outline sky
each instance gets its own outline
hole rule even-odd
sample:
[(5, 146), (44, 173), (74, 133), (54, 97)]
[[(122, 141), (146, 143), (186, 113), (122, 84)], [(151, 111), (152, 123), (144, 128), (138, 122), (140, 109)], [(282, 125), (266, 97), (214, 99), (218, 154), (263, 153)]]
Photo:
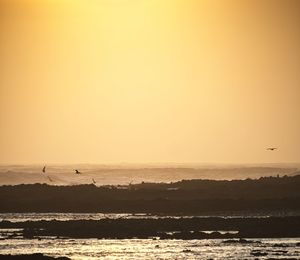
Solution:
[[(300, 162), (300, 1), (291, 0), (99, 0), (0, 0), (0, 163), (157, 163), (277, 163)], [(275, 152), (266, 151), (266, 147), (279, 147)]]

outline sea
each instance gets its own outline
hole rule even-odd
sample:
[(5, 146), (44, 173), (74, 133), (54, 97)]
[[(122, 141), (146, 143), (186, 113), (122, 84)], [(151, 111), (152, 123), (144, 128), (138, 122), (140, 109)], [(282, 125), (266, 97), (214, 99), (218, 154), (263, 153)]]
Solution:
[[(168, 240), (162, 240), (158, 238), (140, 239), (77, 239), (52, 237), (42, 236), (37, 239), (26, 239), (21, 235), (23, 230), (11, 229), (0, 229), (0, 255), (10, 254), (14, 255), (40, 253), (52, 257), (66, 256), (73, 260), (100, 259), (208, 259), (291, 259), (300, 259), (300, 238), (254, 239), (246, 239), (247, 243), (243, 243), (236, 239), (231, 240), (219, 239), (183, 240), (176, 239)], [(161, 216), (141, 214), (114, 214), (92, 213), (0, 213), (0, 219), (13, 222), (34, 221), (46, 221), (57, 220), (61, 221), (78, 220), (98, 220), (106, 218), (115, 219), (124, 218), (128, 219), (133, 218), (162, 218), (171, 216)], [(242, 216), (228, 215), (222, 217), (233, 218)], [(20, 231), (20, 236), (9, 237), (11, 233), (18, 234)], [(192, 216), (180, 216), (182, 218), (188, 218)], [(270, 217), (266, 215), (253, 217)], [(221, 233), (221, 230), (214, 230)], [(179, 216), (172, 216), (175, 218)]]
[[(8, 238), (10, 233), (19, 230), (0, 229), (0, 254), (23, 254), (42, 253), (52, 257), (66, 256), (74, 260), (89, 259), (202, 259), (300, 259), (300, 238), (258, 239), (248, 239), (249, 243), (229, 242), (222, 239), (180, 240), (175, 239), (169, 240), (162, 240), (158, 238), (144, 239), (77, 239), (50, 237), (44, 237), (36, 239), (26, 239), (21, 236), (16, 236)], [(126, 185), (130, 183), (153, 182), (174, 182), (186, 179), (206, 179), (225, 180), (255, 178), (270, 176), (294, 175), (299, 174), (300, 165), (177, 165), (91, 165), (87, 164), (65, 165), (46, 164), (46, 172), (42, 171), (44, 165), (0, 165), (0, 185), (10, 185), (44, 183), (51, 185), (68, 185), (91, 184), (94, 178), (96, 185)], [(50, 221), (55, 219), (60, 221), (79, 220), (98, 220), (108, 218), (112, 219), (125, 218), (161, 218), (170, 216), (162, 216), (139, 214), (114, 214), (92, 213), (0, 213), (0, 221), (22, 222), (27, 221)], [(299, 212), (285, 213), (282, 215), (299, 215)], [(269, 213), (252, 217), (270, 217)], [(187, 218), (192, 216), (171, 216), (176, 218), (183, 217)], [(234, 215), (226, 215), (225, 217), (241, 217)], [(82, 174), (75, 174), (76, 168)]]
[(300, 249), (299, 245), (300, 239), (262, 239), (258, 240), (252, 239), (252, 243), (247, 244), (239, 243), (225, 243), (225, 241), (220, 239), (200, 240), (167, 240), (145, 239), (70, 239), (64, 239), (47, 238), (39, 240), (37, 239), (28, 240), (20, 239), (0, 240), (0, 254), (23, 254), (42, 253), (46, 255), (55, 257), (62, 256), (66, 256), (74, 260), (99, 259), (190, 259), (234, 259), (238, 260), (245, 259), (300, 259)]
[[(128, 164), (112, 165), (90, 164), (75, 164), (71, 165), (51, 164), (21, 165), (10, 165), (0, 164), (0, 185), (14, 185), (23, 184), (46, 183), (50, 185), (69, 185), (90, 184), (96, 182), (97, 186), (106, 185), (127, 185), (131, 183), (152, 182), (156, 183), (161, 182), (165, 182), (169, 183), (183, 180), (200, 179), (227, 180), (252, 178), (252, 179), (269, 176), (279, 176), (300, 174), (300, 164), (273, 164), (249, 165), (193, 164)], [(79, 170), (80, 174), (75, 174), (75, 170)], [(46, 166), (44, 174), (42, 170)]]

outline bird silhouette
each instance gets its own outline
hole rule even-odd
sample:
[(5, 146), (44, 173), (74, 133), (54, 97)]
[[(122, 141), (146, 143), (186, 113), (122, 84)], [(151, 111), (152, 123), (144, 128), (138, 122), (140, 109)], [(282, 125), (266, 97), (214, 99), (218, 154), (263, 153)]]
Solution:
[(76, 175), (77, 174), (81, 174), (81, 172), (76, 169), (75, 170)]
[(50, 177), (51, 176), (47, 176), (50, 182), (54, 182), (53, 181)]
[(93, 183), (96, 184), (96, 180), (95, 182), (94, 178), (92, 178)]
[(273, 151), (279, 149), (275, 147), (269, 147), (271, 148), (267, 148), (266, 150)]
[(46, 166), (44, 166), (42, 170), (43, 173), (47, 172), (46, 171)]

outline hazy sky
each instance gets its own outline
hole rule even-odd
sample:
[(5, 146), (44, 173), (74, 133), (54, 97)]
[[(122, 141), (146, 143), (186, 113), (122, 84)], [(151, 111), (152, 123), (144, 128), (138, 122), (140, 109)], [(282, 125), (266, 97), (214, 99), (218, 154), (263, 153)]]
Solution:
[[(282, 0), (219, 0), (55, 0), (0, 0), (0, 163), (66, 163), (85, 162), (89, 163), (146, 162), (250, 163), (273, 162), (300, 162), (300, 1)], [(277, 152), (268, 152), (264, 149), (270, 146), (280, 147)]]

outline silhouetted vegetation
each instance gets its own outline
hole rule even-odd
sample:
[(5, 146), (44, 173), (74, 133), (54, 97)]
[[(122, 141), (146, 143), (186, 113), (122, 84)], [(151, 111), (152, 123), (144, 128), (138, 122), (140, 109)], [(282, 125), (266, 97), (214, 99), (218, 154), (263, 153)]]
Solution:
[(93, 184), (89, 185), (65, 186), (51, 186), (44, 184), (5, 186), (0, 186), (0, 212), (98, 212), (133, 213), (178, 214), (198, 214), (207, 212), (226, 211), (252, 211), (285, 210), (300, 210), (300, 175), (290, 177), (266, 177), (255, 180), (250, 179), (244, 180), (223, 181), (205, 180), (185, 180), (174, 183), (146, 183), (124, 186), (105, 186), (97, 187)]

